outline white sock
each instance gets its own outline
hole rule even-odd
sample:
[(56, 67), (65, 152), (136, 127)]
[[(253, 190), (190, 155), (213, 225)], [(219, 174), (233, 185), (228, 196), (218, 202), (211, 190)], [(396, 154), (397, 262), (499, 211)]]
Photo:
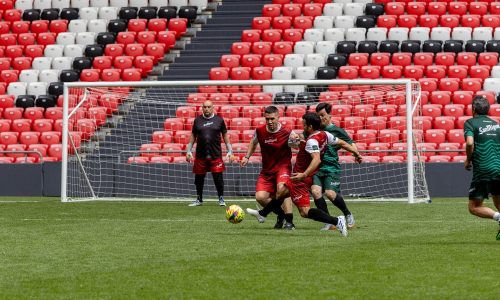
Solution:
[(500, 212), (495, 212), (494, 216), (493, 217), (494, 220), (500, 222)]

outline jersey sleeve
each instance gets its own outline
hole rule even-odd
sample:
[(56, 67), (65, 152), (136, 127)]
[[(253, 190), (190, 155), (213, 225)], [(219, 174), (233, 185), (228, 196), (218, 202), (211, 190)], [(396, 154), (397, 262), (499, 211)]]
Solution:
[(192, 131), (191, 131), (194, 135), (198, 135), (198, 129), (197, 122), (197, 118), (195, 118), (195, 120), (193, 122)]
[(223, 118), (221, 118), (221, 127), (220, 129), (222, 134), (226, 134), (227, 132), (227, 128), (225, 122)]
[(310, 139), (308, 139), (305, 146), (305, 151), (309, 153), (320, 152), (319, 145), (318, 141), (316, 139), (312, 138)]
[(327, 136), (327, 141), (328, 145), (337, 145), (339, 143), (339, 139), (332, 134), (328, 132), (325, 132)]
[(343, 140), (349, 144), (351, 144), (351, 146), (354, 142), (347, 132), (342, 128), (336, 128), (335, 132), (332, 132), (336, 137)]
[(465, 122), (464, 127), (464, 135), (465, 137), (470, 136), (474, 136), (474, 129), (471, 121), (469, 120)]

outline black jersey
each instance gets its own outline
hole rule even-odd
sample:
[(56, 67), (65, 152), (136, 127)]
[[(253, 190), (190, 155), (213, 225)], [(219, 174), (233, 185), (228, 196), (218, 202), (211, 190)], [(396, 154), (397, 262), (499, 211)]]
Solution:
[(216, 115), (210, 118), (205, 118), (202, 114), (201, 116), (196, 117), (192, 128), (192, 132), (196, 137), (196, 158), (204, 159), (207, 158), (211, 158), (213, 159), (222, 157), (221, 142), (221, 134), (225, 134), (227, 130), (224, 120), (220, 116)]

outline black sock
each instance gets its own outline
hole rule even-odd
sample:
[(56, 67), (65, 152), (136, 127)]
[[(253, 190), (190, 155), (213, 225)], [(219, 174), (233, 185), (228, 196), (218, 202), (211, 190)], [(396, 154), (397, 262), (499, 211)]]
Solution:
[(351, 213), (347, 207), (345, 202), (343, 198), (340, 194), (337, 193), (336, 197), (333, 202), (334, 205), (341, 210), (344, 215), (348, 215), (351, 214)]
[(278, 217), (277, 221), (279, 222), (283, 222), (284, 218), (285, 218), (285, 214), (281, 206), (279, 207), (275, 207), (273, 210), (273, 211)]
[(216, 172), (218, 173), (212, 173), (213, 180), (217, 191), (218, 197), (223, 197), (224, 191), (224, 187), (223, 174), (220, 172)]
[(314, 199), (314, 202), (317, 208), (323, 211), (328, 214), (330, 214), (329, 213), (326, 201), (325, 200), (323, 197), (321, 197), (317, 199)]
[(278, 199), (272, 199), (263, 209), (259, 210), (259, 214), (264, 217), (265, 217), (275, 210), (276, 208), (280, 208), (282, 204), (282, 202), (277, 200)]
[(284, 216), (286, 223), (290, 223), (293, 224), (293, 213), (286, 213)]
[(197, 200), (201, 202), (203, 201), (203, 192), (204, 186), (205, 174), (195, 174), (195, 183), (197, 196)]
[(308, 214), (307, 218), (309, 218), (319, 222), (335, 225), (337, 225), (338, 221), (338, 218), (330, 216), (323, 211), (319, 209), (315, 208), (310, 208)]

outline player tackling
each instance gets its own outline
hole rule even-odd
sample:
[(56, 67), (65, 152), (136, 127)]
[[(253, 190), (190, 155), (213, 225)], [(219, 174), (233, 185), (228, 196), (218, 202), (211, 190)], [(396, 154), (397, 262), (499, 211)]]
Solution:
[[(470, 213), (482, 218), (490, 218), (500, 223), (500, 128), (500, 124), (487, 116), (490, 106), (487, 100), (481, 96), (477, 96), (473, 99), (472, 106), (473, 118), (467, 120), (464, 125), (464, 134), (466, 141), (466, 151), (465, 170), (473, 170), (473, 176), (469, 191), (469, 200), (468, 207)], [(497, 211), (483, 205), (484, 199), (488, 199), (490, 192)], [(500, 228), (496, 236), (496, 240), (500, 240)]]
[[(329, 224), (335, 225), (343, 237), (347, 235), (347, 229), (344, 216), (333, 217), (319, 208), (310, 208), (310, 198), (309, 194), (313, 181), (313, 177), (321, 162), (321, 157), (325, 152), (328, 145), (337, 145), (350, 152), (355, 156), (357, 162), (361, 164), (362, 158), (356, 149), (344, 141), (337, 138), (331, 134), (320, 130), (321, 120), (317, 114), (310, 112), (303, 115), (302, 120), (303, 127), (307, 140), (301, 140), (299, 146), (299, 150), (292, 175), (286, 182), (283, 190), (277, 193), (277, 197), (261, 210), (247, 209), (248, 214), (252, 215), (258, 219), (259, 221), (264, 218), (276, 207), (280, 206), (285, 198), (291, 196), (293, 202), (298, 209), (302, 217)], [(293, 133), (290, 137), (290, 145), (297, 145), (296, 141), (301, 137)]]
[[(250, 141), (247, 153), (242, 159), (240, 163), (242, 167), (246, 166), (250, 157), (255, 151), (258, 145), (260, 145), (262, 157), (262, 169), (257, 180), (255, 197), (257, 202), (264, 208), (275, 196), (277, 192), (282, 192), (285, 182), (289, 179), (291, 172), (291, 162), (292, 154), (288, 142), (291, 131), (283, 126), (279, 121), (279, 111), (277, 107), (273, 106), (269, 106), (265, 108), (264, 115), (266, 121), (265, 125), (256, 128), (253, 139)], [(282, 228), (285, 220), (285, 229), (294, 229), (292, 209), (290, 201), (285, 201), (284, 205), (286, 212), (280, 207), (276, 207), (273, 212), (278, 215), (277, 221), (274, 228), (278, 229)]]

